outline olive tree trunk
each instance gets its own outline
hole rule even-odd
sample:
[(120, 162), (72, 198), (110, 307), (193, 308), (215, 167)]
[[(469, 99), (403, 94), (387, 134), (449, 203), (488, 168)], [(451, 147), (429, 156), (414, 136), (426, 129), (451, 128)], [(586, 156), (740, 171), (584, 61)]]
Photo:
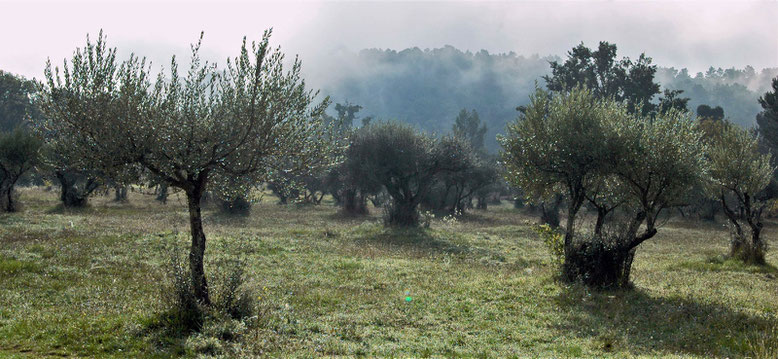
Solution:
[(16, 202), (14, 198), (14, 186), (17, 179), (9, 177), (0, 179), (0, 212), (15, 212), (17, 208)]
[(164, 204), (168, 203), (167, 202), (168, 194), (168, 185), (166, 184), (160, 184), (158, 187), (157, 193), (156, 200)]
[[(766, 245), (761, 237), (761, 233), (763, 226), (761, 219), (761, 215), (764, 208), (764, 204), (758, 208), (754, 208), (751, 197), (743, 194), (744, 202), (738, 213), (727, 205), (725, 197), (722, 195), (720, 199), (723, 209), (732, 227), (730, 250), (730, 256), (741, 260), (747, 263), (761, 264), (765, 264), (765, 249)], [(746, 232), (740, 222), (745, 222), (750, 230), (750, 239)]]
[(402, 201), (394, 200), (388, 209), (388, 216), (387, 220), (388, 224), (397, 226), (408, 227), (414, 227), (419, 225), (419, 214), (417, 210), (418, 202), (411, 200)]
[(343, 209), (345, 213), (353, 215), (362, 215), (368, 213), (367, 205), (365, 196), (355, 189), (350, 188), (343, 191), (342, 200)]
[[(608, 234), (602, 232), (594, 233), (584, 241), (578, 241), (572, 245), (572, 251), (566, 255), (563, 267), (563, 279), (569, 282), (580, 281), (590, 287), (601, 288), (622, 288), (630, 286), (631, 266), (633, 262), (637, 246), (654, 236), (657, 232), (655, 228), (655, 221), (658, 213), (648, 214), (641, 210), (631, 220), (625, 232)], [(645, 221), (646, 227), (642, 233), (638, 234), (638, 230)]]
[(128, 200), (128, 193), (127, 186), (118, 185), (114, 187), (114, 201), (117, 202), (127, 202)]
[(202, 224), (201, 207), (201, 201), (203, 192), (201, 186), (197, 186), (186, 191), (188, 204), (189, 216), (191, 235), (191, 244), (189, 257), (191, 278), (195, 296), (198, 301), (206, 305), (210, 305), (210, 300), (208, 286), (204, 270), (204, 257), (206, 246), (206, 239)]
[(55, 175), (60, 183), (61, 189), (60, 199), (65, 207), (86, 207), (89, 195), (96, 189), (99, 187), (99, 182), (92, 178), (81, 179), (83, 183), (79, 184), (79, 177), (83, 175), (70, 173), (56, 170)]

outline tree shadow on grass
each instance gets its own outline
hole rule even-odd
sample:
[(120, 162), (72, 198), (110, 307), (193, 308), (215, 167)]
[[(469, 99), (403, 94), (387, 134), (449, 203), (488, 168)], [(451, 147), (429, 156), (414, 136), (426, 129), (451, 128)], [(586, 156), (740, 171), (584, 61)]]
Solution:
[(778, 340), (775, 336), (778, 319), (774, 314), (754, 315), (738, 311), (717, 303), (702, 303), (679, 297), (662, 297), (654, 296), (642, 289), (597, 292), (591, 292), (580, 286), (566, 287), (556, 300), (566, 320), (555, 326), (557, 330), (580, 337), (592, 339), (598, 349), (604, 352), (617, 351), (651, 355), (664, 354), (689, 354), (707, 357), (736, 357), (753, 356), (761, 352), (778, 353)]
[(325, 215), (324, 218), (331, 222), (346, 224), (359, 224), (366, 221), (371, 222), (380, 219), (375, 213), (357, 214), (351, 214), (346, 212), (342, 210), (338, 210), (330, 214)]
[(528, 214), (518, 210), (508, 213), (501, 213), (496, 211), (488, 212), (490, 210), (481, 210), (477, 209), (466, 212), (456, 219), (461, 222), (478, 227), (511, 226), (524, 225), (537, 222), (537, 218)]
[(448, 237), (427, 229), (419, 228), (388, 227), (380, 230), (371, 232), (360, 238), (360, 242), (364, 244), (385, 246), (393, 250), (400, 250), (418, 257), (428, 257), (432, 255), (447, 255), (465, 259), (476, 259), (484, 261), (504, 262), (505, 258), (502, 254), (489, 249), (477, 247), (464, 243), (457, 243), (455, 236)]
[(778, 268), (769, 263), (761, 264), (748, 264), (736, 258), (732, 258), (725, 255), (711, 255), (702, 260), (692, 260), (682, 261), (669, 267), (670, 270), (683, 269), (687, 269), (702, 272), (737, 272), (759, 274), (765, 275), (769, 279), (775, 279), (778, 275)]
[(43, 213), (47, 214), (51, 214), (74, 215), (78, 215), (95, 214), (96, 212), (95, 208), (90, 204), (78, 207), (67, 207), (60, 203), (50, 208)]

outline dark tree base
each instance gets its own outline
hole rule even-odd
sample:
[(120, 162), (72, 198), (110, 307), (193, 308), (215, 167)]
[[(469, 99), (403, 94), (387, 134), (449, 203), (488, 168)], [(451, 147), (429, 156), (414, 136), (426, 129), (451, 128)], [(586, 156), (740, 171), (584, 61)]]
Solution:
[(239, 215), (246, 216), (250, 214), (251, 209), (252, 205), (250, 201), (242, 197), (241, 197), (230, 200), (221, 200), (221, 208), (223, 212), (232, 215)]
[(566, 259), (562, 271), (562, 279), (567, 282), (575, 282), (579, 281), (589, 287), (603, 289), (626, 288), (631, 286), (630, 279), (631, 264), (634, 258), (634, 250), (625, 250), (621, 248), (608, 246), (600, 242), (587, 242), (578, 245)]
[(68, 208), (82, 208), (87, 206), (88, 202), (88, 196), (78, 193), (78, 191), (74, 189), (64, 190), (61, 195), (61, 199), (64, 206)]
[(741, 242), (734, 242), (731, 246), (730, 253), (730, 257), (739, 259), (745, 263), (750, 264), (762, 265), (766, 264), (765, 256), (765, 252), (762, 246), (756, 246), (746, 241)]
[(402, 204), (392, 203), (387, 209), (387, 213), (385, 221), (388, 225), (404, 227), (415, 227), (419, 225), (419, 214), (416, 209), (415, 205), (400, 203)]

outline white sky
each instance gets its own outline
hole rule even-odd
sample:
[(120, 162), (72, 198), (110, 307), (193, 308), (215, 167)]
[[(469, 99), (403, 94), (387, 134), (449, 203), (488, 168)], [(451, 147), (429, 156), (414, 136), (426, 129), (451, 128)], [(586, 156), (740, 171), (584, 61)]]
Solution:
[(57, 65), (78, 46), (83, 46), (87, 32), (94, 36), (103, 28), (111, 46), (118, 47), (121, 55), (131, 52), (150, 58), (154, 63), (167, 65), (171, 54), (187, 57), (189, 43), (196, 40), (201, 30), (206, 32), (202, 50), (205, 57), (222, 63), (227, 56), (236, 56), (243, 35), (256, 40), (265, 28), (274, 27), (273, 45), (280, 45), (287, 55), (301, 54), (304, 71), (327, 71), (328, 58), (338, 51), (357, 51), (364, 48), (434, 48), (448, 44), (464, 50), (549, 55), (563, 56), (565, 52), (582, 41), (592, 48), (602, 39), (619, 45), (619, 55), (634, 57), (644, 51), (660, 66), (688, 67), (691, 72), (703, 71), (709, 67), (778, 67), (778, 1), (680, 2), (665, 1), (445, 2), (263, 2), (113, 1), (91, 2), (54, 1), (0, 1), (0, 69), (30, 77), (41, 78), (47, 56)]

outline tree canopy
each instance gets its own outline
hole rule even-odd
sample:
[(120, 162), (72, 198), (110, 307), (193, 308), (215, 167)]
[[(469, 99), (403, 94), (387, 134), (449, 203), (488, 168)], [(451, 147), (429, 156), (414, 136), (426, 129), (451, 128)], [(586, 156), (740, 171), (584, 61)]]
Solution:
[(655, 105), (651, 102), (654, 96), (660, 92), (660, 85), (654, 82), (654, 76), (657, 69), (656, 65), (652, 65), (652, 59), (644, 54), (640, 55), (637, 61), (633, 61), (626, 57), (616, 60), (617, 45), (606, 42), (600, 42), (596, 50), (589, 49), (582, 43), (572, 49), (564, 63), (550, 61), (551, 74), (543, 77), (549, 90), (554, 91), (570, 91), (579, 86), (584, 86), (590, 89), (596, 98), (609, 98), (626, 103), (629, 111), (646, 115), (655, 110)]
[[(686, 193), (701, 181), (705, 170), (705, 146), (701, 139), (702, 134), (693, 118), (686, 112), (671, 110), (651, 115), (629, 113), (628, 104), (608, 98), (599, 99), (587, 88), (575, 87), (570, 91), (554, 93), (538, 89), (517, 120), (508, 126), (506, 136), (500, 138), (503, 147), (502, 158), (507, 170), (505, 179), (523, 191), (531, 200), (566, 195), (568, 213), (564, 236), (564, 277), (570, 280), (581, 279), (588, 284), (599, 286), (625, 286), (629, 279), (629, 272), (636, 247), (656, 234), (656, 220), (664, 209), (685, 204)], [(598, 217), (592, 233), (578, 233), (576, 223), (578, 212), (586, 201), (597, 207)], [(615, 235), (601, 230), (610, 212), (617, 207), (623, 208), (626, 214), (619, 217)]]
[(110, 177), (136, 164), (163, 182), (183, 190), (188, 199), (192, 237), (190, 265), (197, 300), (209, 302), (208, 289), (203, 268), (205, 241), (200, 211), (200, 200), (207, 189), (236, 193), (245, 192), (251, 186), (280, 173), (312, 171), (329, 165), (338, 146), (327, 139), (322, 117), (329, 100), (315, 101), (316, 92), (307, 90), (300, 75), (301, 63), (295, 58), (290, 70), (285, 69), (283, 53), (269, 46), (271, 31), (266, 31), (259, 42), (248, 44), (244, 38), (238, 57), (228, 60), (224, 71), (200, 59), (199, 52), (202, 39), (192, 46), (191, 65), (184, 76), (180, 76), (176, 57), (171, 60), (169, 77), (159, 73), (155, 80), (145, 59), (133, 55), (121, 63), (116, 58), (116, 49), (109, 49), (101, 32), (95, 43), (88, 40), (85, 48), (76, 50), (70, 61), (65, 61), (62, 70), (46, 65), (46, 82), (40, 86), (42, 108), (47, 117), (40, 127), (47, 140), (71, 149), (67, 152), (86, 168), (98, 168)]
[(761, 135), (765, 138), (774, 150), (778, 149), (778, 76), (772, 80), (772, 90), (766, 92), (758, 100), (762, 110), (757, 116), (757, 121)]

